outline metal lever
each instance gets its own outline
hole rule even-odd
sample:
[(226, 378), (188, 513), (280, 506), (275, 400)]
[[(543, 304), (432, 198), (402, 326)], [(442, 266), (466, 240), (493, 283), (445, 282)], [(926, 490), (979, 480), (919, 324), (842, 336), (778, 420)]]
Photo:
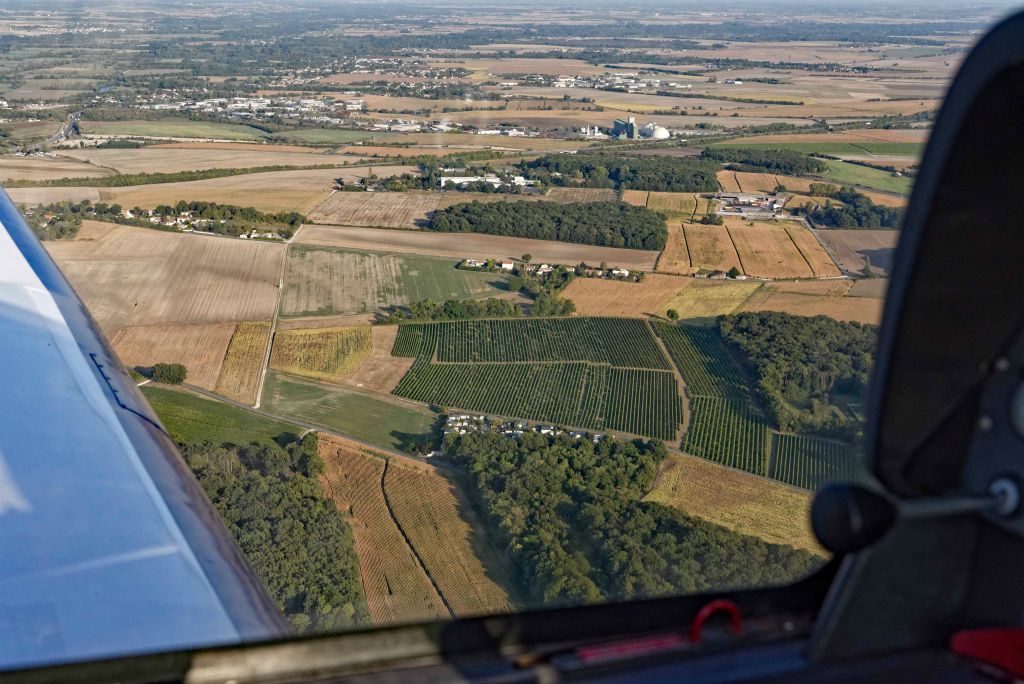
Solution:
[(1008, 518), (1020, 509), (1020, 488), (1014, 479), (1004, 477), (993, 481), (986, 495), (976, 496), (956, 496), (902, 501), (894, 499), (859, 485), (837, 484), (825, 487), (815, 497), (811, 511), (812, 526), (819, 541), (830, 552), (841, 555), (858, 551), (876, 542), (899, 520), (918, 520), (974, 513), (988, 513)]

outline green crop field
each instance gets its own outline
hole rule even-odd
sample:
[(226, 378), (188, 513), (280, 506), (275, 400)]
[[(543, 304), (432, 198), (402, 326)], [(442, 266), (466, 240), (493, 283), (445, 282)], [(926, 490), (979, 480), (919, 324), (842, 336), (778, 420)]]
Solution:
[(815, 153), (836, 156), (851, 156), (858, 157), (869, 154), (880, 155), (919, 155), (923, 152), (924, 144), (915, 142), (875, 142), (871, 141), (859, 142), (801, 142), (765, 143), (733, 141), (709, 145), (709, 147), (767, 150), (788, 150), (808, 154)]
[(840, 184), (855, 185), (862, 186), (888, 192), (903, 194), (909, 194), (912, 188), (913, 180), (905, 176), (895, 177), (889, 172), (840, 161), (832, 160), (826, 160), (830, 170), (821, 177)]
[(684, 379), (691, 406), (689, 429), (683, 441), (683, 450), (721, 464), (762, 475), (767, 475), (768, 422), (755, 403), (742, 373), (716, 330), (702, 327), (656, 323), (655, 330), (662, 339)]
[(860, 465), (858, 458), (853, 454), (849, 446), (841, 443), (807, 436), (775, 433), (772, 437), (772, 452), (768, 475), (773, 478), (806, 489), (814, 490), (831, 481), (850, 481), (857, 478)]
[(702, 327), (673, 325), (662, 322), (654, 322), (655, 331), (662, 339), (685, 380), (689, 393), (695, 396), (711, 396), (741, 398), (746, 397), (748, 392), (746, 382), (730, 357), (719, 336), (714, 330)]
[(263, 131), (246, 125), (217, 123), (177, 118), (168, 118), (156, 120), (106, 121), (93, 121), (83, 120), (80, 124), (83, 132), (91, 134), (154, 137), (204, 138), (250, 141), (261, 140), (267, 136)]
[(433, 429), (437, 416), (427, 408), (396, 400), (381, 399), (358, 390), (306, 381), (271, 372), (267, 376), (261, 405), (269, 411), (282, 416), (290, 416), (323, 426), (380, 447), (405, 451), (410, 445), (429, 436)]
[(144, 385), (141, 389), (147, 400), (175, 441), (193, 443), (208, 441), (217, 444), (246, 445), (253, 441), (273, 440), (282, 443), (293, 441), (303, 429), (289, 423), (279, 421), (230, 405), (182, 391)]
[(619, 367), (670, 369), (669, 364), (646, 323), (640, 319), (580, 317), (576, 318), (473, 320), (435, 324), (437, 357), (439, 362), (529, 362), (584, 361), (608, 364)]
[(747, 399), (730, 399), (714, 397), (697, 396), (692, 399), (692, 412), (690, 428), (686, 437), (684, 449), (687, 453), (705, 458), (714, 462), (761, 475), (767, 475), (766, 461), (769, 427), (761, 412)]
[(402, 357), (414, 357), (418, 356), (423, 340), (423, 330), (427, 326), (411, 324), (399, 326), (395, 341), (391, 353), (393, 356)]
[(592, 318), (563, 319), (503, 319), (401, 325), (392, 353), (418, 358), (393, 393), (416, 401), (457, 407), (463, 409), (597, 430), (614, 430), (663, 439), (674, 439), (683, 411), (676, 380), (649, 327), (640, 319)]

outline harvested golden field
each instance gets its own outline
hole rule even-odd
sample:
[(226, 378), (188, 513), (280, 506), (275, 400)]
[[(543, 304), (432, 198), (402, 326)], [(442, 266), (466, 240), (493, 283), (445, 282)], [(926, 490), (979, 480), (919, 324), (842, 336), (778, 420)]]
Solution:
[(766, 284), (766, 287), (776, 292), (837, 297), (847, 296), (855, 282), (846, 278), (835, 278), (835, 279), (811, 281), (782, 281)]
[(874, 278), (855, 281), (850, 289), (849, 296), (854, 297), (862, 297), (879, 299), (884, 300), (887, 294), (889, 283), (889, 279), (885, 278)]
[(766, 173), (734, 172), (735, 180), (740, 192), (750, 193), (755, 192), (773, 193), (776, 187), (780, 184), (777, 175)]
[(867, 197), (876, 204), (891, 207), (906, 207), (909, 203), (909, 197), (892, 195), (880, 192), (858, 189), (859, 192)]
[(392, 518), (382, 487), (387, 461), (355, 443), (325, 434), (320, 434), (320, 455), (326, 467), (320, 481), (324, 490), (349, 522), (353, 533), (363, 587), (371, 617), (375, 625), (447, 618), (450, 614), (413, 551)]
[(664, 305), (663, 316), (668, 309), (674, 309), (678, 312), (680, 319), (712, 319), (717, 316), (734, 312), (755, 292), (761, 287), (761, 283), (748, 281), (714, 280), (686, 278), (684, 287)]
[(63, 201), (74, 202), (80, 202), (84, 200), (88, 200), (95, 203), (100, 200), (99, 189), (87, 187), (30, 187), (28, 188), (10, 188), (5, 190), (13, 203), (21, 205), (29, 205), (50, 204)]
[(236, 325), (230, 341), (220, 374), (216, 382), (215, 391), (220, 394), (236, 401), (248, 404), (254, 404), (256, 400), (260, 377), (270, 335), (271, 324), (268, 320), (257, 322), (241, 322)]
[(654, 192), (650, 192), (646, 206), (650, 209), (662, 212), (672, 217), (677, 217), (683, 220), (691, 220), (696, 210), (701, 197), (701, 193)]
[(97, 240), (48, 241), (44, 244), (105, 332), (112, 334), (122, 327), (143, 325), (235, 322), (271, 319), (274, 314), (285, 245), (279, 244), (168, 232), (118, 225)]
[(819, 230), (818, 235), (832, 250), (838, 260), (841, 267), (852, 272), (861, 272), (870, 263), (872, 271), (880, 275), (887, 275), (891, 267), (899, 237), (899, 231), (893, 230)]
[(428, 62), (433, 68), (451, 68), (457, 66), (474, 72), (473, 79), (486, 80), (490, 74), (537, 74), (554, 76), (565, 75), (596, 75), (606, 73), (606, 69), (581, 60), (571, 59), (537, 58), (510, 57), (506, 58), (461, 59), (456, 61), (435, 59)]
[(300, 152), (288, 152), (271, 145), (234, 146), (230, 149), (196, 149), (149, 146), (132, 149), (104, 149), (86, 148), (68, 151), (68, 156), (125, 173), (171, 173), (181, 171), (220, 168), (245, 168), (271, 166), (308, 166), (345, 163), (346, 159), (320, 153)]
[(791, 545), (818, 554), (825, 554), (818, 544), (810, 526), (809, 511), (813, 493), (741, 471), (717, 465), (707, 460), (671, 451), (646, 500), (661, 503), (743, 534), (753, 535), (770, 543)]
[[(160, 204), (172, 204), (180, 200), (188, 201), (199, 200), (253, 207), (264, 212), (295, 211), (307, 214), (318, 204), (331, 195), (335, 178), (344, 178), (347, 183), (366, 176), (370, 167), (348, 167), (343, 169), (321, 169), (265, 172), (194, 181), (100, 189), (101, 199), (132, 207), (152, 208)], [(379, 176), (397, 175), (414, 169), (407, 166), (375, 166), (372, 171)]]
[(650, 194), (648, 191), (638, 190), (623, 190), (621, 193), (621, 201), (637, 206), (647, 206), (648, 199)]
[(390, 393), (416, 360), (411, 357), (398, 357), (390, 355), (399, 329), (397, 325), (375, 325), (370, 328), (371, 332), (371, 344), (370, 353), (360, 367), (347, 378), (346, 382), (353, 386), (386, 393)]
[(789, 288), (779, 287), (784, 284), (765, 283), (761, 289), (743, 303), (737, 311), (776, 311), (805, 316), (823, 315), (842, 321), (854, 321), (876, 325), (880, 323), (883, 305), (883, 299), (798, 292)]
[(807, 278), (815, 276), (812, 269), (791, 238), (785, 225), (778, 222), (752, 222), (726, 217), (725, 225), (739, 255), (742, 271), (751, 276), (765, 278)]
[(0, 155), (0, 183), (12, 180), (50, 180), (68, 177), (100, 177), (114, 174), (112, 170), (106, 169), (77, 160), (64, 157), (29, 157)]
[(427, 219), (429, 213), (442, 207), (457, 203), (457, 201), (447, 201), (462, 193), (407, 192), (403, 193), (375, 193), (335, 192), (308, 214), (310, 220), (319, 223), (329, 223), (360, 226), (397, 228), (416, 228)]
[[(458, 147), (465, 147), (477, 150), (483, 149), (524, 150), (568, 150), (581, 149), (591, 146), (588, 142), (548, 138), (493, 136), (482, 136), (465, 133), (422, 132), (424, 133), (392, 133), (374, 136), (376, 141), (409, 143), (419, 145)], [(479, 111), (468, 114), (487, 114)], [(493, 112), (508, 115), (507, 111)]]
[(758, 135), (747, 138), (738, 138), (730, 140), (730, 144), (737, 144), (748, 141), (756, 144), (782, 143), (875, 142), (900, 142), (904, 143), (925, 142), (930, 132), (926, 129), (852, 129), (828, 133), (801, 133)]
[(717, 225), (684, 224), (683, 229), (692, 269), (699, 269), (728, 271), (735, 266), (742, 271), (741, 262), (726, 227)]
[(346, 145), (334, 151), (339, 155), (360, 155), (366, 157), (393, 157), (446, 156), (462, 152), (475, 151), (475, 148), (425, 147), (392, 147), (380, 145)]
[(556, 187), (550, 189), (545, 196), (548, 199), (555, 201), (568, 203), (577, 202), (610, 202), (618, 200), (616, 191), (612, 189)]
[[(513, 611), (514, 603), (502, 585), (512, 587), (511, 575), (498, 560), (499, 556), (482, 533), (484, 528), (452, 482), (435, 467), (405, 459), (391, 458), (384, 480), (384, 489), (389, 505), (453, 613), (458, 617), (508, 612)], [(492, 573), (499, 574), (501, 585), (492, 577)], [(486, 568), (482, 558), (490, 560)]]
[(371, 338), (369, 325), (345, 328), (328, 328), (281, 330), (275, 334), (269, 366), (275, 370), (323, 381), (338, 383), (362, 365), (370, 354)]
[(688, 275), (696, 270), (692, 266), (682, 224), (671, 222), (667, 224), (668, 234), (666, 245), (655, 269), (660, 272)]
[(724, 192), (741, 192), (740, 186), (736, 178), (736, 172), (725, 170), (716, 172), (716, 177), (721, 187)]
[(277, 329), (282, 330), (309, 329), (329, 327), (346, 327), (368, 325), (372, 323), (374, 315), (368, 314), (346, 314), (301, 316), (285, 318), (280, 318), (277, 323)]
[[(309, 213), (309, 219), (315, 223), (356, 226), (413, 229), (422, 227), (431, 212), (457, 204), (474, 201), (486, 202), (509, 201), (544, 201), (544, 197), (449, 191), (445, 192), (418, 191), (414, 192), (392, 192), (374, 193), (352, 192), (336, 192)], [(385, 174), (375, 170), (380, 176), (393, 174)], [(390, 167), (376, 167), (382, 170)]]
[(117, 224), (91, 220), (83, 220), (79, 229), (73, 240), (75, 242), (100, 240), (119, 226)]
[(150, 367), (157, 363), (180, 363), (187, 368), (186, 382), (210, 390), (214, 390), (235, 326), (232, 322), (202, 325), (174, 325), (134, 326), (122, 328), (113, 336), (111, 343), (123, 363), (129, 367)]
[(814, 277), (832, 277), (841, 275), (840, 271), (829, 255), (825, 251), (814, 235), (804, 225), (792, 223), (794, 224), (785, 224), (785, 230), (813, 272)]
[(160, 143), (148, 146), (149, 149), (178, 149), (201, 150), (221, 150), (245, 152), (265, 152), (272, 151), (276, 153), (296, 153), (319, 154), (323, 152), (321, 149), (297, 145), (260, 143), (230, 142), (170, 142), (166, 143)]
[(581, 277), (574, 279), (564, 291), (564, 296), (573, 301), (580, 315), (621, 316), (660, 315), (667, 308), (667, 304), (673, 297), (690, 283), (692, 279), (669, 275), (649, 274), (640, 283), (633, 282)]
[(659, 252), (490, 235), (470, 233), (447, 233), (371, 228), (367, 227), (304, 225), (293, 240), (297, 244), (379, 252), (445, 257), (453, 259), (474, 258), (517, 259), (527, 253), (531, 254), (535, 263), (551, 263), (577, 265), (582, 261), (592, 264), (606, 263), (611, 266), (644, 271), (653, 271)]

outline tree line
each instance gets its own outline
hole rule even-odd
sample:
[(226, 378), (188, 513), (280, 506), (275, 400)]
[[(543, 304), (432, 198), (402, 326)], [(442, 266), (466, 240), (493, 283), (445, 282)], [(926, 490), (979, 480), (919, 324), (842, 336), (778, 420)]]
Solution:
[(728, 164), (730, 168), (740, 171), (767, 172), (796, 176), (801, 176), (817, 173), (822, 173), (828, 170), (828, 166), (823, 160), (790, 150), (771, 150), (724, 148), (707, 148), (701, 154), (702, 158), (722, 164)]
[(440, 232), (471, 232), (605, 246), (650, 250), (662, 250), (668, 237), (664, 218), (650, 210), (620, 202), (569, 203), (513, 201), (485, 203), (472, 201), (432, 212), (428, 225), (428, 229)]
[(715, 174), (719, 169), (719, 165), (697, 157), (675, 157), (663, 156), (633, 157), (575, 154), (550, 154), (534, 160), (521, 162), (519, 167), (523, 175), (547, 185), (646, 190), (680, 192), (716, 192), (719, 188)]
[(641, 500), (653, 483), (666, 452), (661, 442), (623, 442), (607, 438), (596, 444), (562, 435), (551, 437), (528, 432), (516, 440), (494, 432), (447, 436), (447, 454), (469, 474), (473, 502), (486, 512), (486, 520), (514, 562), (522, 591), (535, 602), (547, 605), (571, 605), (781, 583), (794, 580), (814, 568), (819, 559), (806, 552), (767, 543), (694, 518), (660, 504)]
[(750, 361), (757, 379), (757, 387), (782, 431), (811, 432), (855, 440), (863, 430), (862, 422), (848, 418), (834, 406), (834, 395), (839, 394), (855, 397), (862, 404), (870, 379), (878, 327), (855, 322), (841, 322), (824, 316), (806, 317), (776, 312), (763, 311), (722, 316), (718, 322), (719, 331), (725, 340)]
[(825, 205), (807, 209), (808, 218), (816, 224), (826, 227), (840, 229), (849, 228), (856, 229), (889, 228), (895, 229), (901, 226), (904, 212), (901, 208), (878, 205), (851, 186), (844, 186), (838, 189), (824, 184), (811, 184), (812, 193), (838, 200), (844, 204), (835, 204), (827, 200)]

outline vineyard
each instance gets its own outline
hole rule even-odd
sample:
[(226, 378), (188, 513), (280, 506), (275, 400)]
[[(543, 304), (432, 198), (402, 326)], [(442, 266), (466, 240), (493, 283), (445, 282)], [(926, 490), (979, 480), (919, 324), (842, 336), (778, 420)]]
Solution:
[(766, 458), (769, 427), (761, 412), (747, 399), (731, 399), (714, 397), (694, 396), (692, 402), (691, 425), (686, 437), (684, 449), (687, 453), (706, 458), (714, 462), (757, 474), (766, 475)]
[(458, 407), (463, 409), (596, 430), (613, 430), (668, 440), (674, 439), (683, 413), (676, 380), (650, 329), (642, 319), (582, 318), (564, 319), (517, 319), (449, 322), (400, 326), (392, 352), (397, 355), (416, 355), (416, 361), (394, 390), (396, 395), (422, 402)]
[(684, 378), (691, 407), (689, 428), (682, 445), (683, 451), (716, 463), (771, 478), (806, 489), (815, 489), (828, 481), (854, 478), (859, 462), (850, 452), (850, 447), (842, 443), (803, 435), (782, 434), (772, 429), (753, 397), (742, 372), (715, 328), (675, 325), (657, 321), (652, 324)]
[(753, 400), (742, 373), (715, 329), (655, 322), (654, 328), (663, 341), (684, 379), (691, 402), (691, 414), (689, 428), (682, 446), (686, 452), (721, 464), (761, 475), (767, 475), (767, 462), (769, 427), (766, 419)]
[(847, 445), (837, 442), (801, 435), (775, 433), (772, 437), (772, 456), (769, 471), (769, 477), (803, 488), (814, 490), (829, 482), (838, 480), (849, 481), (857, 477), (860, 463)]
[(621, 367), (669, 370), (669, 364), (645, 322), (640, 319), (580, 317), (574, 318), (476, 320), (438, 323), (430, 329), (436, 336), (437, 361), (445, 362), (470, 363), (475, 362), (546, 362), (585, 361)]

